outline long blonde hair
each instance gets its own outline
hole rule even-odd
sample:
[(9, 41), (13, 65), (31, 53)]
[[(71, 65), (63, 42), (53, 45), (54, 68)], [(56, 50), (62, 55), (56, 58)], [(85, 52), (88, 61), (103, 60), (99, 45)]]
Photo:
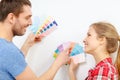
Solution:
[[(120, 44), (118, 50), (118, 51), (115, 64), (118, 71), (118, 72), (119, 76), (118, 74), (119, 79), (117, 80), (120, 80)], [(120, 36), (119, 38), (119, 45), (120, 43)]]
[(120, 44), (120, 40), (119, 33), (118, 35), (117, 31), (113, 25), (109, 23), (105, 22), (96, 22), (98, 23), (94, 23), (91, 25), (95, 30), (99, 38), (100, 37), (105, 37), (107, 41), (107, 43), (106, 48), (109, 53), (113, 53), (113, 52), (117, 51), (117, 49), (119, 50), (118, 51), (115, 63), (116, 69), (118, 70), (118, 74), (119, 80), (120, 80), (120, 45), (119, 46), (118, 48), (118, 43), (119, 44)]

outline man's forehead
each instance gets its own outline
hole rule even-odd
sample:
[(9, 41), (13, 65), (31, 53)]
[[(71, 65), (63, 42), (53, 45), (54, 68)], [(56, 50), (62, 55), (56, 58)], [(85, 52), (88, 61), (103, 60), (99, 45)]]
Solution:
[(32, 14), (31, 7), (29, 6), (23, 6), (22, 10), (23, 8), (22, 13), (19, 14), (22, 14), (32, 16)]

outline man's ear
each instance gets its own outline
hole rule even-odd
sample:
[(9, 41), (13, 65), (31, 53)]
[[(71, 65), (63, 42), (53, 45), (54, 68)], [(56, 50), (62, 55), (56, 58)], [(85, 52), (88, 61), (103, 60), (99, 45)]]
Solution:
[(8, 20), (10, 24), (14, 24), (15, 19), (15, 15), (13, 13), (9, 13), (7, 17)]

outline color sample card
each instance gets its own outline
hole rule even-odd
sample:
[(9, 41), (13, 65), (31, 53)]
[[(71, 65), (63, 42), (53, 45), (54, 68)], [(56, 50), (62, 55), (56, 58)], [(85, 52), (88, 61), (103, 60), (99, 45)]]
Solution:
[(57, 29), (58, 24), (57, 23), (53, 18), (49, 16), (50, 17), (45, 17), (40, 20), (38, 17), (34, 17), (33, 19), (33, 21), (34, 19), (33, 24), (30, 28), (31, 31), (35, 34), (41, 34), (42, 36), (46, 36), (52, 32), (56, 29)]
[(85, 62), (85, 54), (83, 50), (83, 47), (78, 44), (79, 43), (71, 42), (68, 42), (64, 43), (58, 46), (56, 50), (55, 51), (53, 56), (54, 56), (55, 59), (59, 54), (61, 52), (67, 48), (70, 47), (71, 48), (70, 53), (70, 58), (72, 58), (75, 63), (80, 63)]
[(43, 21), (45, 18), (44, 19), (40, 18), (38, 17), (40, 16), (33, 16), (32, 20), (32, 24), (28, 29), (34, 33), (35, 35), (37, 31), (38, 30), (40, 25), (43, 24)]

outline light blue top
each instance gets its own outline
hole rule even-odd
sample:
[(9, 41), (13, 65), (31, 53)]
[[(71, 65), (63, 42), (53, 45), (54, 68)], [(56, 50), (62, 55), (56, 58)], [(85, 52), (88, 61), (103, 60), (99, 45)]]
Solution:
[(4, 39), (1, 39), (0, 37), (0, 80), (15, 80), (15, 77), (19, 75), (19, 74), (23, 72), (27, 65), (27, 64), (25, 60), (25, 58), (22, 52), (11, 42), (9, 42)]

